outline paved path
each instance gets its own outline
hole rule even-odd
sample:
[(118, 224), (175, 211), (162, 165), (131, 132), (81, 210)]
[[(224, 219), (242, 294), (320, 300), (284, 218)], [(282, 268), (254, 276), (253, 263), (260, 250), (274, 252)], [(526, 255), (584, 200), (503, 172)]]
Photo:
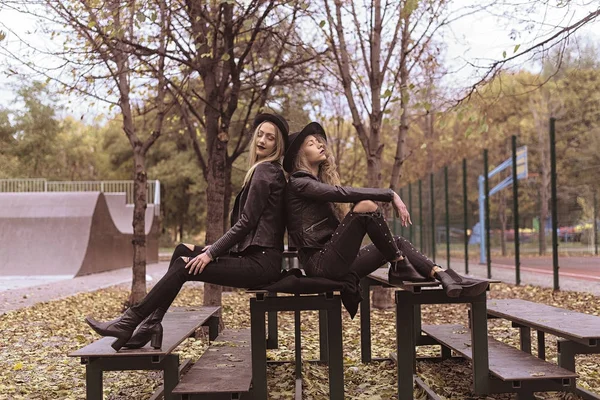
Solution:
[[(132, 277), (131, 267), (73, 278), (47, 281), (34, 286), (21, 287), (4, 290), (0, 290), (0, 315), (9, 311), (31, 306), (39, 302), (43, 302), (63, 298), (74, 295), (78, 293), (94, 291), (103, 288), (116, 285), (130, 285)], [(155, 282), (163, 276), (168, 267), (168, 262), (161, 262), (156, 264), (148, 264), (147, 269), (148, 283), (151, 284)], [(3, 280), (8, 281), (5, 276)], [(41, 282), (37, 279), (36, 283)]]
[[(560, 268), (559, 273), (559, 288), (563, 290), (585, 292), (600, 296), (600, 266), (595, 269), (591, 268), (583, 270), (571, 268), (561, 259), (559, 263)], [(543, 262), (529, 264), (528, 261), (534, 258), (522, 261), (521, 270), (521, 284), (525, 285), (529, 284), (544, 287), (553, 288), (553, 280), (552, 265), (551, 260), (549, 265)], [(492, 277), (511, 284), (515, 284), (515, 277), (514, 258), (512, 264), (501, 264), (494, 261), (498, 259), (492, 259)], [(477, 263), (469, 262), (469, 274), (479, 277), (487, 277), (487, 266)], [(464, 274), (465, 268), (464, 260), (453, 260), (451, 262), (451, 267)], [(592, 257), (581, 257), (588, 260), (592, 260)], [(440, 263), (445, 266), (442, 260), (436, 260)]]

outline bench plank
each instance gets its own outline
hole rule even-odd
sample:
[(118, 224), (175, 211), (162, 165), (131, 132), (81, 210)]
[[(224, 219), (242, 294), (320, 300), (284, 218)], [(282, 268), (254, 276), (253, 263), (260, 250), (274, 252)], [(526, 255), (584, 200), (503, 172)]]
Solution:
[[(578, 377), (575, 373), (549, 363), (492, 338), (488, 336), (489, 362), (489, 369), (491, 373), (504, 381), (526, 381), (552, 379), (574, 378)], [(447, 324), (443, 325), (426, 325), (422, 327), (422, 331), (444, 345), (453, 349), (467, 359), (472, 360), (471, 332), (461, 325)]]
[(488, 300), (488, 306), (487, 310), (489, 315), (502, 318), (560, 337), (572, 340), (587, 345), (595, 342), (600, 341), (600, 317), (569, 310), (559, 308), (547, 305), (519, 299)]
[(367, 276), (376, 281), (389, 285), (394, 286), (417, 287), (436, 287), (440, 286), (440, 282), (436, 281), (437, 280), (425, 282), (413, 282), (405, 281), (402, 285), (390, 284), (388, 280), (388, 267), (381, 267)]
[(214, 315), (220, 310), (220, 307), (178, 307), (169, 310), (163, 321), (163, 340), (161, 349), (154, 349), (147, 344), (145, 347), (138, 349), (131, 349), (123, 348), (117, 352), (110, 346), (116, 338), (110, 337), (105, 337), (90, 344), (68, 355), (70, 357), (104, 357), (108, 358), (119, 357), (146, 356), (164, 356), (170, 354), (177, 346), (194, 333), (197, 328), (203, 325)]
[(188, 372), (180, 380), (173, 393), (180, 394), (237, 393), (244, 393), (249, 392), (252, 379), (252, 367), (250, 343), (251, 338), (250, 329), (242, 330), (224, 330)]

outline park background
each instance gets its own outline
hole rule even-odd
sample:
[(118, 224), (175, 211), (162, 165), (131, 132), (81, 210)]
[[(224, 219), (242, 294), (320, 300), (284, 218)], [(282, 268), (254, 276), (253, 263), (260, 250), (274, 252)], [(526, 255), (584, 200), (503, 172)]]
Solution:
[[(179, 241), (212, 242), (225, 230), (231, 195), (241, 186), (252, 117), (261, 110), (282, 113), (296, 132), (311, 120), (321, 121), (329, 134), (344, 185), (392, 187), (407, 201), (410, 183), (415, 244), (442, 263), (446, 257), (446, 238), (451, 239), (452, 264), (461, 263), (465, 214), (471, 230), (478, 220), (477, 178), (483, 173), (483, 150), (488, 149), (490, 170), (511, 157), (511, 136), (528, 149), (528, 177), (519, 182), (519, 207), (523, 257), (549, 260), (551, 251), (550, 190), (550, 118), (556, 118), (557, 203), (561, 262), (577, 257), (585, 267), (579, 274), (597, 274), (599, 267), (596, 242), (598, 174), (600, 164), (600, 51), (597, 44), (597, 4), (585, 1), (537, 1), (524, 4), (517, 2), (404, 1), (396, 2), (228, 2), (187, 9), (181, 1), (103, 2), (0, 1), (0, 44), (3, 80), (0, 110), (0, 180), (41, 178), (54, 181), (138, 180), (136, 209), (144, 206), (146, 179), (161, 181), (161, 246), (166, 253)], [(490, 197), (492, 260), (512, 259), (514, 243), (512, 194), (508, 188)], [(145, 261), (142, 252), (136, 254), (131, 302), (145, 293)], [(220, 288), (209, 288), (201, 302), (221, 302)], [(463, 159), (467, 164), (467, 213), (463, 195)], [(478, 245), (469, 246), (470, 263), (477, 264)], [(445, 166), (448, 171), (448, 213), (445, 207)], [(421, 202), (418, 197), (419, 180), (422, 187)], [(425, 213), (416, 212), (421, 203)], [(461, 233), (448, 237), (446, 231)]]

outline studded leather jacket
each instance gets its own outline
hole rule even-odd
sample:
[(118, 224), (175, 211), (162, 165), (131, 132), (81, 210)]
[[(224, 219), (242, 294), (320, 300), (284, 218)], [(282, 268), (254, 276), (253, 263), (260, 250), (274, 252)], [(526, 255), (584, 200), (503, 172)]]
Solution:
[(334, 214), (330, 203), (334, 202), (349, 203), (354, 203), (364, 200), (380, 201), (389, 202), (393, 200), (394, 193), (392, 189), (360, 188), (335, 186), (324, 183), (310, 173), (302, 171), (297, 171), (290, 176), (286, 189), (286, 208), (288, 237), (290, 246), (300, 250), (304, 248), (322, 248), (331, 237), (340, 222)]
[(209, 248), (210, 255), (214, 258), (224, 255), (228, 252), (242, 252), (251, 246), (257, 246), (277, 249), (283, 252), (283, 239), (285, 228), (284, 205), (284, 196), (286, 181), (282, 167), (278, 162), (263, 162), (256, 167), (251, 179), (237, 195), (231, 215), (231, 228)]

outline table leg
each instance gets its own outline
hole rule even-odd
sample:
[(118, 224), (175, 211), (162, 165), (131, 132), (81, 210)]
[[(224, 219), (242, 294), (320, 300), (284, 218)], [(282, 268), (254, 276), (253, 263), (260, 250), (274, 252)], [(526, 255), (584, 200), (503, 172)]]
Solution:
[[(278, 315), (276, 311), (269, 311), (268, 314), (268, 325), (267, 348), (269, 349), (278, 349)], [(269, 296), (273, 297), (277, 297), (277, 293), (270, 293)]]
[(566, 340), (558, 340), (558, 365), (561, 367), (566, 369), (570, 371), (576, 371), (575, 366), (575, 352), (573, 348), (573, 343)]
[(531, 330), (529, 327), (523, 326), (519, 326), (520, 334), (520, 346), (521, 350), (530, 354), (531, 354)]
[(172, 394), (172, 390), (176, 387), (179, 382), (179, 354), (169, 354), (164, 358), (163, 362), (164, 368), (163, 372), (164, 386), (164, 400), (174, 400), (178, 397)]
[(259, 400), (267, 400), (267, 378), (266, 347), (265, 311), (255, 297), (250, 300), (251, 328), (251, 340), (253, 388), (254, 395), (254, 399)]
[(395, 291), (396, 312), (397, 374), (398, 398), (404, 400), (413, 400), (413, 376), (415, 357), (414, 316), (414, 308), (410, 292), (404, 291)]
[(363, 279), (361, 282), (362, 295), (363, 299), (360, 304), (360, 319), (361, 351), (361, 359), (362, 363), (369, 363), (372, 361), (371, 348), (371, 326), (370, 315), (371, 311), (370, 300), (370, 285), (368, 279)]
[(101, 368), (91, 359), (86, 366), (86, 400), (103, 400), (103, 372)]
[(327, 318), (327, 310), (319, 310), (319, 330), (320, 352), (320, 361), (327, 363), (328, 361), (328, 332), (327, 325), (328, 327)]
[(487, 326), (487, 318), (486, 295), (485, 292), (473, 299), (471, 307), (472, 319), (472, 328), (471, 332), (472, 338), (473, 364), (473, 372), (474, 392), (477, 394), (489, 394), (489, 364), (488, 349)]
[(545, 333), (542, 331), (538, 330), (537, 332), (538, 350), (538, 358), (545, 360)]
[(327, 313), (328, 346), (329, 354), (328, 358), (329, 364), (329, 379), (330, 399), (335, 400), (344, 400), (343, 356), (342, 331), (341, 302), (337, 295), (334, 300), (327, 300), (331, 302), (328, 308)]
[(301, 333), (301, 311), (294, 311), (295, 341), (295, 379), (302, 379), (302, 356)]

